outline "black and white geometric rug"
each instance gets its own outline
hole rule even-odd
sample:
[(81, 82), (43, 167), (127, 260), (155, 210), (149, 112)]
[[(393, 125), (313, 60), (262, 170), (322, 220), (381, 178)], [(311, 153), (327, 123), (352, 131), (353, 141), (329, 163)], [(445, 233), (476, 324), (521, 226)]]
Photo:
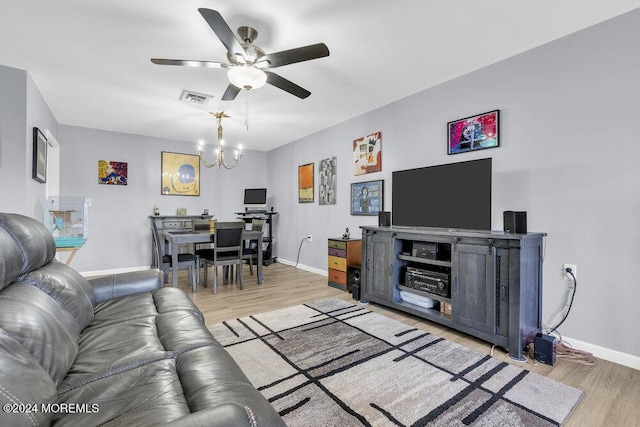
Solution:
[(476, 352), (457, 344), (339, 299), (329, 299), (220, 323), (209, 327), (214, 336), (229, 352), (253, 383), (280, 413), (289, 426), (463, 426), (544, 426), (561, 425), (582, 397), (580, 390)]

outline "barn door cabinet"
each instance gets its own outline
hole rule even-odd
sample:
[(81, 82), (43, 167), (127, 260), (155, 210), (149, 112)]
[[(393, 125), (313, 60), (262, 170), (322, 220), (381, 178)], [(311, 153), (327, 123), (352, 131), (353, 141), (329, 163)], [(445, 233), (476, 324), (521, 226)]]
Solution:
[[(508, 349), (511, 358), (522, 360), (523, 349), (541, 329), (542, 247), (544, 233), (515, 234), (498, 231), (485, 231), (416, 227), (376, 227), (362, 226), (362, 272), (361, 299), (388, 306), (461, 331)], [(436, 277), (449, 284), (445, 291), (431, 291), (420, 286), (408, 282), (407, 271), (416, 272), (423, 277)]]

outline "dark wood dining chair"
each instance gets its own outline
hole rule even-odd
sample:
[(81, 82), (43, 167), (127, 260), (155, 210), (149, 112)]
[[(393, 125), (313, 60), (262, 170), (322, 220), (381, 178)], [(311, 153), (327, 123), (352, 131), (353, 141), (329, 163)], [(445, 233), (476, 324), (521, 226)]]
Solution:
[[(198, 250), (201, 264), (204, 266), (204, 283), (206, 284), (208, 280), (208, 268), (210, 264), (214, 267), (213, 274), (213, 293), (217, 294), (218, 272), (217, 266), (228, 267), (237, 266), (238, 271), (236, 277), (240, 285), (240, 289), (244, 289), (242, 274), (242, 235), (244, 228), (244, 222), (222, 222), (218, 221), (215, 226), (214, 235), (214, 244), (212, 249), (202, 249)], [(232, 282), (234, 274), (229, 273), (229, 281)]]
[[(172, 266), (172, 259), (171, 255), (165, 253), (165, 241), (164, 237), (158, 229), (154, 221), (151, 221), (151, 224), (154, 247), (153, 246), (154, 255), (158, 268), (162, 270), (164, 274), (164, 283), (168, 283), (169, 272)], [(193, 291), (196, 291), (199, 278), (199, 257), (191, 253), (178, 253), (178, 269), (188, 269), (188, 277), (189, 283)]]
[[(258, 255), (258, 250), (262, 250), (262, 242), (257, 240), (250, 240), (247, 246), (243, 248), (242, 258), (249, 261), (250, 273), (253, 276), (253, 265), (254, 259), (257, 263)], [(266, 219), (253, 218), (251, 224), (251, 231), (258, 231), (262, 232)]]

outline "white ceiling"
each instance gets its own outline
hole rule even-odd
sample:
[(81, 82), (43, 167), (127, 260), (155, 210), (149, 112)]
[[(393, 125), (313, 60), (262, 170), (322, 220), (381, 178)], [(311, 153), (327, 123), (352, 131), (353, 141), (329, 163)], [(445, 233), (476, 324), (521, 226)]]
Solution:
[[(58, 122), (64, 124), (194, 142), (204, 139), (214, 143), (214, 120), (207, 111), (224, 111), (232, 117), (223, 121), (226, 139), (256, 150), (269, 150), (430, 87), (639, 7), (640, 0), (349, 0), (282, 0), (260, 1), (238, 0), (12, 0), (2, 0), (0, 7), (0, 64), (29, 71)], [(330, 57), (280, 67), (274, 71), (313, 93), (304, 101), (269, 85), (249, 93), (249, 132), (244, 127), (245, 97), (243, 92), (233, 101), (220, 101), (228, 82), (223, 70), (152, 65), (150, 57), (226, 61), (226, 50), (198, 12), (200, 7), (218, 10), (233, 30), (245, 24), (258, 29), (256, 44), (269, 53), (321, 42), (329, 46)], [(213, 95), (215, 100), (206, 108), (186, 104), (177, 100), (183, 89)]]

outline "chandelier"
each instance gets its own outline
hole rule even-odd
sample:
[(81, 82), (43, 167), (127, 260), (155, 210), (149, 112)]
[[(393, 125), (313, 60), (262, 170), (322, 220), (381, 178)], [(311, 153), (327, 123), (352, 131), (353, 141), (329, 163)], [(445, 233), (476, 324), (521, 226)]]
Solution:
[(204, 158), (203, 145), (200, 146), (199, 151), (199, 157), (200, 161), (205, 167), (210, 168), (216, 166), (219, 168), (223, 166), (227, 169), (231, 169), (237, 165), (242, 157), (242, 148), (240, 144), (237, 150), (235, 150), (234, 159), (230, 165), (225, 162), (224, 155), (223, 138), (222, 140), (223, 128), (221, 124), (222, 118), (227, 118), (231, 117), (222, 112), (211, 112), (212, 115), (217, 118), (218, 128), (217, 126), (218, 145), (216, 152), (216, 160), (212, 163), (207, 162)]

